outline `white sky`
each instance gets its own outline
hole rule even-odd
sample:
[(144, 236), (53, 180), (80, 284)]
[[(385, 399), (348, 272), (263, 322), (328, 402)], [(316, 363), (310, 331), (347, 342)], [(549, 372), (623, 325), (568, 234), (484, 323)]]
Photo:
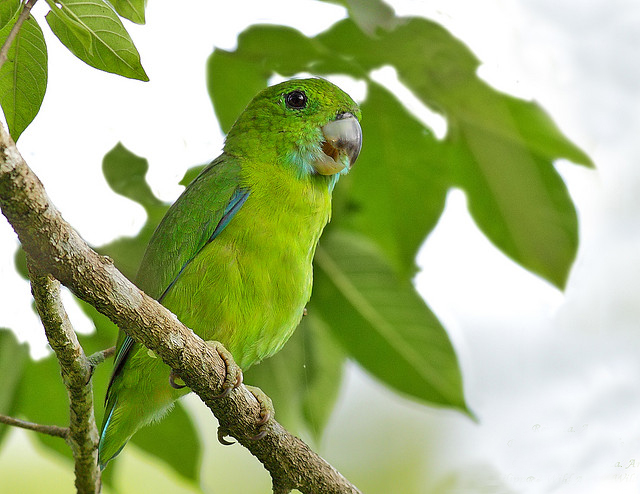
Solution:
[[(427, 470), (443, 475), (450, 471), (479, 483), (485, 474), (509, 485), (514, 492), (631, 493), (640, 487), (635, 471), (614, 466), (640, 460), (640, 388), (638, 384), (640, 344), (640, 240), (639, 199), (640, 65), (636, 60), (640, 39), (640, 4), (635, 0), (422, 1), (392, 0), (399, 15), (420, 14), (439, 21), (469, 45), (483, 63), (479, 74), (498, 89), (541, 102), (568, 136), (595, 158), (597, 173), (566, 163), (557, 164), (577, 204), (581, 223), (581, 248), (565, 295), (506, 259), (481, 235), (467, 214), (463, 193), (452, 191), (444, 216), (419, 255), (418, 287), (448, 328), (461, 358), (469, 402), (481, 421), (479, 425), (447, 412), (420, 409), (399, 399), (389, 405), (389, 411), (425, 424), (425, 439), (439, 454)], [(145, 84), (102, 73), (83, 65), (58, 44), (42, 21), (49, 49), (49, 85), (41, 113), (19, 141), (21, 152), (42, 180), (55, 204), (88, 241), (98, 246), (119, 235), (133, 235), (144, 221), (143, 209), (110, 191), (100, 172), (101, 157), (118, 141), (150, 160), (149, 182), (160, 197), (171, 201), (181, 192), (176, 183), (186, 168), (217, 156), (223, 142), (205, 89), (204, 64), (214, 45), (232, 50), (238, 32), (254, 22), (287, 23), (310, 35), (320, 32), (345, 15), (342, 8), (314, 1), (225, 1), (225, 16), (219, 15), (219, 3), (200, 0), (179, 13), (158, 2), (150, 2), (147, 27), (128, 26), (152, 82)], [(30, 310), (29, 286), (12, 271), (16, 238), (2, 217), (0, 231), (0, 325), (16, 329), (33, 344), (33, 354), (42, 355), (46, 347), (39, 323)], [(329, 435), (363, 441), (347, 419), (390, 394), (354, 369)], [(340, 81), (345, 90), (363, 97), (361, 86)], [(328, 440), (328, 449), (339, 457), (340, 440)], [(382, 70), (378, 76), (394, 86), (392, 73)], [(41, 22), (45, 4), (40, 1), (34, 12)], [(434, 120), (426, 109), (417, 114), (430, 123)], [(90, 329), (78, 315), (76, 327)], [(436, 130), (445, 128), (436, 118)], [(634, 477), (614, 477), (632, 472)]]

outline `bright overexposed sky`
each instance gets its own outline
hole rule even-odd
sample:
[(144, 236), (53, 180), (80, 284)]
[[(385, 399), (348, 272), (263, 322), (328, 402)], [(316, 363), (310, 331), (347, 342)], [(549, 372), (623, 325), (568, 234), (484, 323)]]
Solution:
[[(422, 15), (440, 22), (468, 45), (483, 63), (478, 74), (499, 90), (542, 103), (563, 131), (595, 160), (597, 171), (562, 162), (556, 164), (577, 204), (581, 231), (580, 251), (564, 294), (504, 257), (478, 230), (468, 215), (463, 192), (451, 191), (443, 218), (420, 251), (417, 287), (448, 329), (461, 360), (468, 400), (479, 420), (477, 424), (456, 413), (424, 408), (394, 396), (353, 366), (326, 442), (327, 454), (347, 464), (374, 462), (379, 451), (364, 448), (361, 458), (341, 458), (341, 440), (363, 444), (376, 419), (404, 414), (408, 423), (422, 423), (425, 444), (438, 453), (425, 463), (425, 494), (449, 475), (456, 475), (459, 489), (441, 492), (594, 493), (636, 493), (640, 488), (637, 467), (623, 468), (640, 462), (640, 186), (640, 66), (636, 52), (640, 46), (640, 4), (635, 0), (432, 0), (397, 0), (389, 2), (399, 15)], [(176, 184), (188, 167), (209, 161), (219, 153), (224, 139), (215, 120), (205, 85), (205, 61), (214, 46), (233, 50), (237, 34), (251, 23), (264, 22), (289, 24), (312, 36), (346, 15), (342, 7), (312, 0), (211, 2), (199, 0), (180, 11), (165, 2), (149, 2), (147, 26), (128, 25), (151, 83), (132, 81), (87, 68), (56, 41), (41, 18), (47, 4), (39, 2), (33, 11), (43, 27), (49, 49), (49, 84), (41, 112), (19, 140), (19, 148), (62, 213), (91, 244), (100, 245), (118, 236), (135, 234), (145, 220), (142, 208), (110, 191), (101, 174), (101, 159), (119, 141), (150, 161), (149, 181), (155, 193), (169, 202), (182, 190)], [(0, 327), (11, 327), (32, 344), (32, 354), (43, 356), (47, 348), (38, 319), (31, 313), (29, 286), (13, 272), (15, 236), (3, 217), (0, 224)], [(447, 123), (416, 103), (411, 110), (442, 136)], [(375, 78), (402, 92), (391, 69), (380, 69)], [(340, 79), (340, 85), (359, 99), (366, 96), (361, 83)], [(362, 419), (363, 410), (375, 409), (387, 397), (389, 406), (372, 419)], [(69, 302), (69, 309), (79, 330), (91, 329)], [(402, 452), (402, 431), (388, 446)]]

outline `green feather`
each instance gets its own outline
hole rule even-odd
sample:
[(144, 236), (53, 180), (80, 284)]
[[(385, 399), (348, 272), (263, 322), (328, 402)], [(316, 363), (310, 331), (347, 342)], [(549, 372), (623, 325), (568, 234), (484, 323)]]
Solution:
[[(312, 287), (312, 262), (318, 240), (331, 215), (331, 191), (339, 175), (320, 175), (314, 171), (314, 161), (323, 157), (323, 126), (345, 113), (360, 117), (357, 105), (336, 86), (322, 79), (289, 81), (266, 89), (254, 98), (229, 132), (223, 153), (194, 180), (169, 210), (152, 237), (140, 267), (136, 282), (147, 294), (157, 299), (203, 339), (221, 341), (244, 370), (277, 352), (286, 342), (300, 321)], [(99, 447), (100, 463), (102, 467), (119, 452), (133, 434), (142, 426), (161, 417), (187, 389), (177, 390), (169, 386), (169, 368), (149, 351), (120, 332), (112, 379), (107, 393), (105, 419)], [(307, 99), (304, 108), (291, 108), (285, 97), (293, 91), (303, 91)]]

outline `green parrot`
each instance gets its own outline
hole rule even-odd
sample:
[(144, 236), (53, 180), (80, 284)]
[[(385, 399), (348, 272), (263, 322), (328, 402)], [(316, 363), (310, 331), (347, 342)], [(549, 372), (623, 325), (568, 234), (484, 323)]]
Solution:
[[(287, 81), (267, 88), (256, 95), (236, 121), (227, 135), (223, 152), (194, 179), (168, 211), (151, 238), (136, 278), (136, 284), (170, 310), (187, 326), (204, 339), (220, 341), (243, 371), (280, 350), (301, 320), (312, 291), (312, 262), (318, 240), (331, 215), (331, 193), (340, 176), (347, 173), (358, 157), (362, 141), (359, 107), (345, 92), (323, 78)], [(116, 456), (139, 428), (161, 418), (177, 399), (190, 391), (175, 384), (170, 368), (152, 353), (120, 331), (118, 338), (113, 372), (106, 396), (106, 406), (99, 446), (99, 462), (102, 469)]]

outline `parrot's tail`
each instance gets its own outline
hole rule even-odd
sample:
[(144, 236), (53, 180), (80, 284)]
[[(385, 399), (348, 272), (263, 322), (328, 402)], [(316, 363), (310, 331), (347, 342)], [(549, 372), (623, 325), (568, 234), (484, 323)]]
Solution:
[[(155, 400), (146, 400), (142, 402), (134, 396), (127, 396), (127, 392), (132, 393), (131, 389), (121, 389), (119, 393), (112, 394), (113, 398), (109, 400), (106, 407), (98, 449), (98, 462), (102, 471), (108, 462), (118, 455), (133, 435), (142, 427), (158, 420), (168, 412), (172, 407), (176, 397), (170, 397), (170, 393), (163, 393), (164, 396), (154, 396)], [(167, 383), (166, 388), (171, 389)]]

